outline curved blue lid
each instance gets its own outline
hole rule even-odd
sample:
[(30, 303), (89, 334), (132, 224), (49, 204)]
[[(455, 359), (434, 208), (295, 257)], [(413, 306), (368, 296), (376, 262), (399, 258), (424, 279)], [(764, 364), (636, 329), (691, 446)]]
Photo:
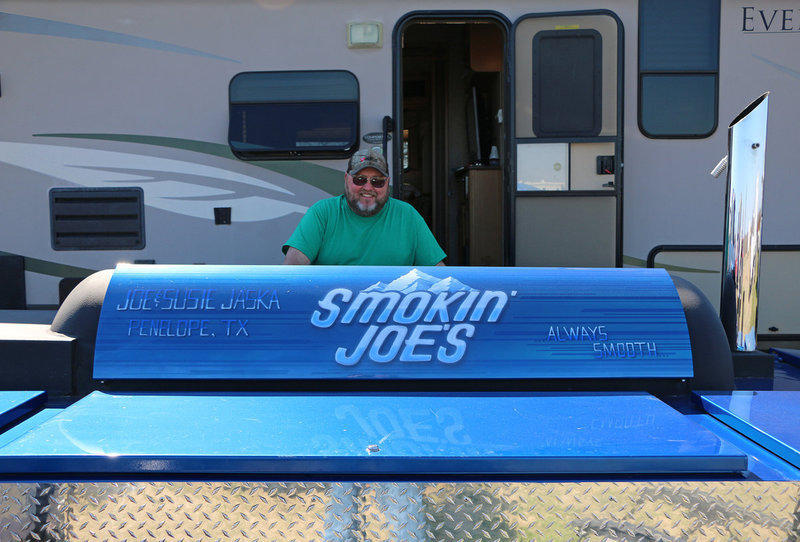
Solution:
[(101, 312), (95, 354), (94, 377), (100, 379), (461, 379), (598, 378), (687, 378), (693, 375), (689, 338), (682, 306), (675, 287), (665, 271), (653, 269), (583, 269), (443, 267), (197, 266), (126, 265), (115, 269)]

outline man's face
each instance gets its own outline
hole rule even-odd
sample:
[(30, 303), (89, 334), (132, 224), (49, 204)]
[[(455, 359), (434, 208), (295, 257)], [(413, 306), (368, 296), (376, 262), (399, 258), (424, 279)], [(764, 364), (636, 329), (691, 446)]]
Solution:
[[(366, 217), (372, 216), (378, 213), (385, 204), (389, 197), (389, 183), (387, 178), (383, 186), (379, 188), (375, 187), (369, 179), (376, 178), (386, 178), (381, 172), (373, 168), (364, 168), (353, 175), (345, 174), (345, 196), (350, 207), (356, 214)], [(356, 185), (353, 178), (365, 177), (369, 180), (361, 186)]]

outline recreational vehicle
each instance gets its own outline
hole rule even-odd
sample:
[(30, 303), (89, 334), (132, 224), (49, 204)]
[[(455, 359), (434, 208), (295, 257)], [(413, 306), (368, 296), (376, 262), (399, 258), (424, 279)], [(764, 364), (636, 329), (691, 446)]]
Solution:
[(786, 269), (796, 268), (800, 226), (795, 131), (800, 122), (796, 98), (800, 86), (800, 10), (788, 2), (575, 0), (494, 3), (454, 0), (434, 2), (329, 2), (304, 0), (8, 1), (0, 3), (0, 187), (0, 250), (6, 263), (5, 308), (54, 308), (77, 280), (122, 262), (182, 264), (272, 264), (282, 262), (281, 247), (307, 208), (318, 200), (341, 192), (346, 159), (359, 148), (380, 147), (390, 160), (394, 196), (410, 202), (419, 210), (448, 256), (449, 266), (669, 267), (699, 285), (714, 304), (718, 301), (726, 183), (708, 174), (726, 152), (726, 125), (741, 108), (766, 91), (771, 92), (763, 228), (763, 256), (759, 334), (777, 339), (800, 335), (800, 317), (788, 306)]

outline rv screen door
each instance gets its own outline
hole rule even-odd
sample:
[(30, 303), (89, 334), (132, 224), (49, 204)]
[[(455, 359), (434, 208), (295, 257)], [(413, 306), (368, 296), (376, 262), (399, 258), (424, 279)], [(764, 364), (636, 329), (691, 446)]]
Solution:
[(513, 115), (511, 165), (512, 223), (514, 264), (520, 266), (621, 266), (621, 260), (621, 107), (621, 82), (617, 67), (621, 65), (621, 24), (612, 12), (600, 11), (524, 16), (513, 27), (512, 105)]

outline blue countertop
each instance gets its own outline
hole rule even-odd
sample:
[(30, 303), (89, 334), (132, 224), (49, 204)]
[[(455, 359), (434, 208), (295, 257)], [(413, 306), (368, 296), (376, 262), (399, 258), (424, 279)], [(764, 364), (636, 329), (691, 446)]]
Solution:
[(794, 391), (737, 391), (717, 393), (697, 393), (704, 409), (710, 414), (732, 428), (794, 465), (800, 467), (800, 425), (797, 421), (800, 417), (800, 392)]
[(747, 455), (651, 395), (640, 393), (550, 393), (509, 395), (475, 394), (378, 396), (368, 395), (167, 394), (112, 394), (93, 392), (0, 449), (0, 473), (88, 473), (288, 476), (459, 476), (480, 474), (517, 478), (546, 474), (733, 474), (747, 470)]
[(46, 393), (41, 391), (0, 391), (0, 428), (11, 423), (35, 410), (43, 405), (46, 399)]

